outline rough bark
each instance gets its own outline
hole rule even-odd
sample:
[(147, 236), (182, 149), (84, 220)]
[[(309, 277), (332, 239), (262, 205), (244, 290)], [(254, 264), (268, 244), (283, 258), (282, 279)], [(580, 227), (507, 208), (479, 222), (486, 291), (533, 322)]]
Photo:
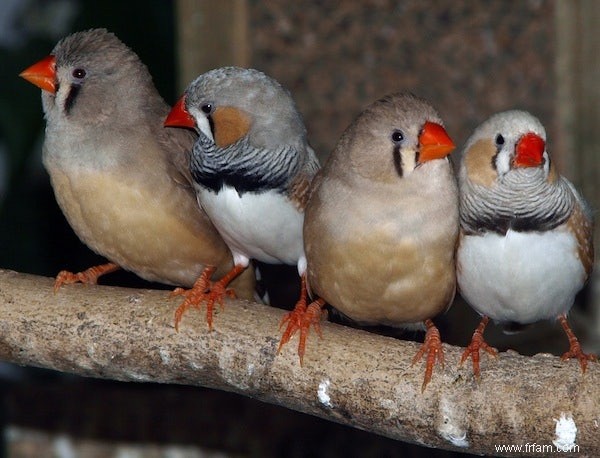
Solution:
[(171, 383), (210, 387), (238, 393), (396, 439), (438, 448), (497, 455), (527, 455), (526, 450), (500, 453), (495, 446), (531, 444), (528, 451), (539, 456), (538, 446), (550, 446), (557, 438), (557, 420), (561, 419), (563, 440), (569, 441), (568, 426), (576, 426), (577, 456), (600, 456), (600, 366), (593, 362), (583, 376), (576, 361), (562, 362), (558, 357), (545, 354), (529, 358), (507, 351), (494, 360), (483, 355), (481, 383), (473, 380), (470, 364), (458, 368), (461, 348), (445, 345), (446, 368), (435, 367), (432, 381), (423, 394), (421, 390), (424, 369), (421, 362), (411, 367), (411, 360), (418, 349), (417, 344), (323, 322), (321, 340), (311, 332), (302, 368), (296, 354), (296, 338), (278, 355), (279, 323), (284, 312), (276, 308), (247, 302), (230, 300), (215, 319), (213, 332), (208, 332), (203, 313), (192, 310), (185, 315), (178, 334), (173, 328), (173, 313), (180, 299), (169, 299), (166, 292), (98, 286), (68, 285), (54, 295), (52, 279), (0, 270), (0, 358), (14, 363), (54, 369), (80, 375), (125, 381)]

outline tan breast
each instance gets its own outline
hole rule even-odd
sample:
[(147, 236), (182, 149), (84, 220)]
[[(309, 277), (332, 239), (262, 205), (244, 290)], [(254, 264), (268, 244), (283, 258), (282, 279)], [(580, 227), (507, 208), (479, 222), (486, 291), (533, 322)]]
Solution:
[(145, 279), (176, 285), (191, 286), (206, 264), (227, 264), (229, 256), (228, 250), (212, 226), (202, 220), (196, 202), (185, 190), (165, 180), (145, 183), (132, 177), (84, 172), (66, 174), (57, 170), (49, 170), (57, 200), (67, 219), (81, 240), (93, 250), (126, 269), (134, 272)]
[[(380, 199), (363, 196), (348, 190), (348, 194), (338, 195), (339, 200), (333, 202), (317, 197), (311, 198), (306, 214), (305, 237), (308, 266), (308, 281), (312, 291), (345, 314), (360, 323), (399, 326), (433, 317), (448, 307), (455, 294), (455, 277), (454, 254), (458, 230), (456, 202), (451, 199), (447, 204), (432, 206), (425, 202), (403, 200), (393, 193)], [(403, 202), (414, 209), (401, 208)], [(331, 185), (324, 180), (324, 187)]]
[[(382, 243), (377, 233), (373, 233), (368, 237), (342, 247), (334, 245), (331, 241), (315, 245), (315, 250), (320, 252), (320, 262), (309, 261), (309, 284), (316, 293), (349, 317), (360, 323), (400, 326), (404, 323), (418, 322), (435, 316), (447, 308), (454, 295), (455, 285), (454, 263), (452, 250), (442, 245), (426, 249), (408, 241)], [(322, 250), (325, 244), (330, 245), (328, 250)]]

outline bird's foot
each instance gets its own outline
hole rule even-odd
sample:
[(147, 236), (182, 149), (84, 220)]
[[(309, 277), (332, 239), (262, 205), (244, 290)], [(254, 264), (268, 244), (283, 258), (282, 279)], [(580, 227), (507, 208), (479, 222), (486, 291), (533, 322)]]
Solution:
[(412, 365), (416, 364), (422, 358), (425, 353), (427, 353), (425, 376), (422, 386), (422, 392), (424, 392), (427, 385), (431, 380), (434, 364), (435, 366), (436, 359), (443, 368), (444, 364), (444, 359), (442, 343), (439, 331), (430, 318), (424, 321), (427, 328), (424, 341), (420, 349), (414, 357), (412, 363)]
[(113, 263), (108, 263), (91, 267), (81, 272), (75, 273), (66, 270), (60, 271), (55, 280), (54, 287), (55, 294), (61, 286), (67, 284), (71, 284), (80, 282), (89, 285), (96, 285), (99, 277), (105, 274), (118, 270), (119, 266)]
[(213, 314), (215, 304), (219, 304), (222, 308), (224, 304), (223, 301), (225, 296), (232, 298), (236, 297), (233, 289), (226, 288), (231, 279), (229, 274), (215, 282), (211, 282), (210, 278), (217, 268), (209, 265), (202, 273), (191, 289), (177, 288), (171, 293), (171, 296), (184, 296), (184, 302), (175, 310), (175, 328), (178, 332), (180, 322), (185, 312), (190, 308), (195, 308), (200, 309), (203, 303), (206, 303), (206, 318), (209, 329), (212, 330)]
[(583, 374), (586, 372), (588, 361), (598, 361), (598, 357), (593, 354), (588, 354), (584, 353), (578, 340), (569, 326), (565, 315), (562, 315), (558, 318), (568, 338), (570, 346), (569, 350), (561, 356), (561, 360), (565, 360), (571, 358), (578, 358)]
[(282, 348), (299, 329), (300, 333), (298, 348), (298, 353), (301, 367), (302, 365), (305, 352), (306, 341), (312, 324), (319, 337), (321, 337), (320, 321), (322, 317), (325, 301), (322, 299), (318, 299), (306, 306), (306, 297), (302, 297), (296, 304), (295, 308), (284, 316), (280, 324), (280, 328), (287, 324), (286, 328), (282, 335), (278, 349), (278, 354)]
[(498, 353), (497, 349), (487, 344), (484, 339), (483, 335), (485, 328), (489, 321), (489, 317), (484, 317), (474, 332), (470, 343), (466, 348), (461, 357), (460, 364), (461, 365), (465, 362), (467, 358), (472, 357), (473, 373), (476, 379), (480, 380), (480, 350), (484, 350), (494, 357), (496, 357)]

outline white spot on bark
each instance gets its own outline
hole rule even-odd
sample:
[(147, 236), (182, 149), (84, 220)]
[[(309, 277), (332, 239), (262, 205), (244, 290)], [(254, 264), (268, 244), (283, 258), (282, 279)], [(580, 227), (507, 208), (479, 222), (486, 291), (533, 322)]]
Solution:
[(327, 407), (332, 408), (333, 406), (331, 402), (331, 399), (327, 392), (330, 385), (331, 384), (329, 380), (323, 380), (319, 385), (317, 395), (318, 393), (318, 398), (321, 403)]
[(398, 410), (398, 408), (396, 404), (393, 400), (389, 399), (381, 399), (380, 402), (380, 406), (384, 409), (386, 413), (386, 417), (388, 420), (393, 418), (397, 416)]
[(152, 381), (152, 377), (150, 375), (137, 372), (129, 372), (125, 374), (132, 379), (132, 380), (142, 382), (148, 382)]
[(457, 409), (456, 403), (446, 398), (441, 398), (439, 406), (439, 415), (437, 429), (439, 435), (456, 447), (464, 448), (469, 447), (469, 442), (467, 439), (467, 433), (463, 423), (467, 413), (462, 409)]
[(167, 365), (170, 363), (170, 359), (171, 355), (170, 354), (167, 350), (163, 349), (159, 349), (159, 354), (163, 363), (163, 364)]
[(572, 417), (568, 416), (564, 413), (561, 413), (560, 419), (554, 419), (556, 425), (555, 429), (556, 439), (552, 441), (556, 447), (562, 451), (570, 451), (575, 444), (577, 432), (577, 427)]
[(139, 304), (141, 301), (141, 297), (138, 295), (135, 294), (133, 295), (128, 296), (128, 302), (132, 304)]
[(381, 407), (382, 407), (389, 410), (396, 410), (397, 408), (396, 404), (393, 400), (389, 399), (382, 399), (380, 403)]
[(249, 363), (247, 367), (247, 372), (249, 376), (252, 376), (254, 372), (255, 368), (255, 365), (253, 363)]
[(191, 363), (190, 361), (190, 367), (194, 369), (195, 370), (202, 370), (204, 369), (204, 365), (203, 364), (192, 361)]

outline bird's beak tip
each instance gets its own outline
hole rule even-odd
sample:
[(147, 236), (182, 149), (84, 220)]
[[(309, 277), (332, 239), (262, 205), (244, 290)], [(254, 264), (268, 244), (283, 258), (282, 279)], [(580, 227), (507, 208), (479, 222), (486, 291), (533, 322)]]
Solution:
[(56, 92), (56, 65), (55, 56), (50, 55), (22, 71), (19, 75), (21, 77), (45, 91), (55, 94)]
[(195, 128), (195, 121), (194, 119), (185, 108), (185, 96), (182, 96), (176, 103), (171, 110), (165, 120), (163, 124), (166, 127), (182, 127)]
[(420, 152), (419, 156), (419, 160), (423, 162), (431, 160), (445, 158), (448, 154), (455, 149), (455, 145), (442, 125), (427, 121), (424, 126), (419, 137)]
[(513, 163), (515, 167), (535, 167), (540, 166), (543, 162), (543, 156), (545, 149), (545, 141), (538, 135), (532, 132), (529, 132), (520, 138), (517, 144), (515, 157)]

